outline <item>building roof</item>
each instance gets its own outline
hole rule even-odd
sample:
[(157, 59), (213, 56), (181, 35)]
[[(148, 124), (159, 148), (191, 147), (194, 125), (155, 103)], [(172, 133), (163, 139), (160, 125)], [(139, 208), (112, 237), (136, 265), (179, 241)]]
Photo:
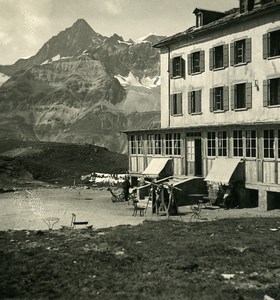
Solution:
[(190, 39), (191, 40), (196, 36), (202, 33), (218, 28), (222, 27), (229, 24), (235, 23), (270, 12), (274, 10), (280, 9), (280, 4), (279, 0), (277, 2), (273, 2), (265, 4), (255, 8), (254, 10), (245, 12), (240, 14), (239, 10), (233, 9), (227, 12), (225, 16), (220, 18), (217, 20), (207, 24), (200, 27), (194, 27), (196, 26), (191, 27), (184, 31), (168, 37), (153, 45), (153, 47), (158, 48), (164, 47), (174, 43), (181, 40), (186, 40)]

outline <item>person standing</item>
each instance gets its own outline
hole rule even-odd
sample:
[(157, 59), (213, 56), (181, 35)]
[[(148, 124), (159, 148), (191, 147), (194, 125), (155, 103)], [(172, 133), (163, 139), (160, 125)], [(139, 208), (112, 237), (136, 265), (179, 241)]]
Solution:
[(126, 176), (122, 185), (124, 194), (124, 197), (125, 201), (128, 201), (129, 193), (129, 188), (131, 187), (130, 182), (128, 178), (128, 176)]

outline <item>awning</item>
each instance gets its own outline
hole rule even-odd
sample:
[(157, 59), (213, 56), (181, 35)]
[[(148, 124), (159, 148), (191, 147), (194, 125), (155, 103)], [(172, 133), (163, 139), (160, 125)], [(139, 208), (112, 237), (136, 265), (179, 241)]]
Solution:
[(237, 158), (218, 158), (213, 161), (212, 167), (204, 180), (206, 181), (218, 183), (225, 185), (227, 185), (233, 180), (241, 180), (245, 178), (243, 178), (243, 174), (242, 167), (239, 171), (237, 168), (241, 160)]
[(146, 175), (148, 177), (158, 177), (161, 172), (163, 171), (167, 164), (171, 159), (172, 158), (153, 158), (146, 169), (143, 171), (142, 175)]

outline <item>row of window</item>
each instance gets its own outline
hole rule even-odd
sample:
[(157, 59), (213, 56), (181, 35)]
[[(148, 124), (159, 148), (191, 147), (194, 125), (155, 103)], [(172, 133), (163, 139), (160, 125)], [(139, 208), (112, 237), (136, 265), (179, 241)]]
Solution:
[[(221, 69), (229, 67), (229, 65), (234, 66), (251, 62), (252, 50), (251, 42), (251, 38), (246, 38), (234, 42), (229, 45), (227, 44), (221, 45), (214, 47), (209, 50), (209, 69), (214, 70)], [(280, 56), (280, 29), (263, 35), (263, 58), (265, 59)], [(187, 55), (188, 63), (187, 69), (189, 75), (201, 73), (205, 71), (205, 50), (200, 50)], [(185, 77), (185, 61), (182, 56), (178, 56), (171, 59), (169, 70), (171, 78)]]
[[(164, 150), (165, 155), (181, 155), (181, 133), (169, 133), (165, 134), (147, 134), (147, 155), (162, 155)], [(144, 141), (143, 140), (142, 135), (131, 135), (129, 141), (129, 154), (143, 154)]]
[[(181, 146), (181, 133), (168, 133), (164, 134), (147, 134), (147, 155), (181, 155), (182, 151)], [(257, 156), (258, 142), (256, 130), (233, 130), (232, 135), (232, 155), (235, 157), (241, 157), (256, 158)], [(229, 149), (228, 140), (228, 131), (209, 131), (207, 134), (207, 156), (212, 157), (227, 157)], [(280, 130), (269, 129), (263, 131), (263, 158), (275, 158), (277, 154), (280, 159)], [(144, 141), (141, 135), (131, 135), (129, 142), (129, 154), (143, 154)]]
[[(210, 112), (221, 111), (229, 111), (229, 107), (231, 110), (242, 109), (247, 109), (252, 108), (252, 82), (245, 83), (235, 84), (231, 86), (231, 103), (229, 103), (229, 87), (227, 86), (216, 87), (210, 89), (210, 105), (209, 103)], [(263, 107), (271, 106), (280, 105), (280, 78), (276, 78), (272, 79), (263, 81)], [(191, 114), (201, 113), (202, 90), (197, 90), (188, 92), (188, 113)], [(183, 94), (181, 93), (171, 94), (170, 101), (170, 111), (171, 115), (183, 115)]]
[[(256, 130), (233, 130), (233, 157), (243, 157), (256, 158), (257, 156), (258, 142)], [(207, 133), (207, 156), (219, 156), (228, 157), (228, 131), (215, 131)], [(277, 154), (280, 159), (280, 130), (270, 130), (263, 130), (263, 158), (275, 158)]]

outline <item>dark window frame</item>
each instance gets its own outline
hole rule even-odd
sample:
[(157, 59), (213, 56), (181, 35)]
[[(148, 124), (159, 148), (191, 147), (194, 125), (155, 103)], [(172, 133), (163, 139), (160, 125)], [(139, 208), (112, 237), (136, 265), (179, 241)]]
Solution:
[(263, 35), (263, 59), (268, 59), (279, 58), (280, 56), (280, 29), (278, 29), (269, 32)]
[(201, 90), (196, 90), (198, 91), (191, 91), (191, 100), (190, 105), (191, 103), (190, 112), (192, 114), (196, 114), (201, 113)]
[(173, 93), (175, 94), (171, 94), (171, 97), (170, 102), (171, 100), (170, 107), (170, 112), (171, 116), (182, 116), (183, 114), (183, 94), (181, 93)]
[(256, 158), (257, 156), (257, 134), (256, 130), (246, 130), (245, 133), (245, 144), (246, 148), (245, 155), (247, 158)]
[(275, 158), (274, 149), (275, 151), (275, 130), (272, 129), (268, 129), (263, 131), (263, 154), (264, 158)]
[(210, 131), (208, 132), (207, 133), (207, 156), (210, 157), (216, 157), (216, 132), (214, 131)]
[(243, 149), (243, 131), (241, 130), (233, 130), (233, 156), (236, 157), (243, 157), (244, 150)]

